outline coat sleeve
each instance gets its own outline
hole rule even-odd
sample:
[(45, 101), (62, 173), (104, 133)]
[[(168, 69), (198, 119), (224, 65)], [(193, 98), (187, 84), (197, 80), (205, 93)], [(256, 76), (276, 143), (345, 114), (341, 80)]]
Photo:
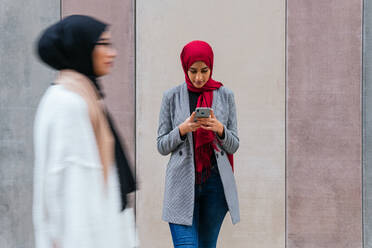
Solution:
[(171, 103), (166, 93), (165, 93), (162, 100), (159, 117), (158, 135), (157, 140), (157, 148), (160, 154), (167, 155), (176, 149), (180, 144), (184, 142), (180, 135), (178, 126), (173, 128), (171, 116), (171, 109), (170, 105)]
[(227, 153), (232, 154), (236, 152), (238, 150), (239, 146), (239, 142), (237, 126), (237, 119), (236, 106), (233, 92), (229, 92), (229, 112), (227, 125), (224, 125), (224, 132), (225, 134), (222, 140), (218, 135), (216, 135), (222, 147)]
[(99, 216), (100, 212), (94, 210), (95, 201), (93, 203), (91, 194), (95, 194), (98, 185), (102, 185), (101, 179), (103, 178), (101, 165), (93, 161), (99, 161), (91, 157), (98, 156), (89, 151), (95, 151), (95, 139), (92, 139), (92, 128), (88, 112), (87, 106), (83, 100), (79, 98), (72, 98), (61, 106), (56, 106), (56, 113), (54, 117), (53, 124), (48, 134), (49, 149), (48, 153), (49, 157), (46, 165), (45, 182), (44, 188), (47, 220), (47, 226), (50, 239), (60, 247), (66, 248), (81, 247), (96, 247), (92, 242), (92, 233), (95, 226), (100, 221), (95, 221)]

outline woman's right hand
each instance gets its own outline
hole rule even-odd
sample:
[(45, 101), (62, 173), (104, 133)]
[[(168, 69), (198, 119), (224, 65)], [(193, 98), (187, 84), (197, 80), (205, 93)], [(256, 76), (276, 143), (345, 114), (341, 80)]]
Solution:
[(179, 131), (181, 136), (183, 136), (190, 132), (196, 131), (201, 125), (197, 120), (196, 122), (194, 121), (195, 115), (195, 110), (190, 117), (186, 119), (183, 123), (179, 125)]

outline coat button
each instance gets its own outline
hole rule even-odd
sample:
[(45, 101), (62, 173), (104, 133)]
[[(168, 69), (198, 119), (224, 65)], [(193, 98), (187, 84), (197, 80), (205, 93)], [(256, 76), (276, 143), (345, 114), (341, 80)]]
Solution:
[(221, 156), (225, 155), (224, 154), (224, 151), (221, 151)]
[(218, 154), (216, 152), (216, 158), (218, 158)]
[(182, 151), (179, 151), (179, 155), (182, 156)]

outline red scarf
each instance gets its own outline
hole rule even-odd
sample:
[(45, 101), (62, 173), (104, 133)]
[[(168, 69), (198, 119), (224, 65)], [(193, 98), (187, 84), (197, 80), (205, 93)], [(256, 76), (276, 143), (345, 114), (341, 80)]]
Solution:
[[(223, 84), (212, 79), (213, 63), (214, 54), (212, 49), (209, 44), (203, 41), (192, 41), (183, 48), (181, 55), (181, 60), (185, 76), (186, 83), (189, 91), (201, 93), (198, 99), (197, 107), (212, 107), (213, 99), (213, 91), (223, 86)], [(196, 171), (196, 183), (199, 184), (203, 181), (203, 182), (209, 177), (211, 169), (211, 157), (213, 154), (213, 149), (218, 151), (216, 135), (214, 132), (200, 128), (193, 132), (194, 142), (194, 148)], [(188, 70), (191, 65), (198, 61), (203, 61), (209, 68), (211, 72), (210, 77), (206, 84), (201, 88), (195, 88), (188, 76)], [(233, 155), (228, 153), (228, 158), (233, 170)], [(205, 172), (205, 176), (201, 177), (204, 170)]]

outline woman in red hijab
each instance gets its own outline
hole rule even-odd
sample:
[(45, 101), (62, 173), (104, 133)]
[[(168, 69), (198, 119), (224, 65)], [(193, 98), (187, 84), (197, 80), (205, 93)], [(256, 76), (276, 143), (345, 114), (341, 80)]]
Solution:
[[(212, 79), (214, 54), (211, 46), (203, 41), (192, 41), (183, 48), (181, 55), (182, 66), (185, 74), (185, 82), (169, 90), (164, 93), (160, 112), (157, 145), (158, 151), (163, 155), (172, 154), (167, 166), (163, 212), (163, 220), (169, 222), (174, 247), (190, 248), (194, 247), (203, 248), (209, 248), (216, 247), (219, 231), (227, 211), (229, 211), (233, 224), (240, 221), (238, 197), (233, 172), (233, 155), (239, 147), (239, 139), (237, 133), (237, 122), (234, 95), (232, 91), (223, 86), (223, 84)], [(196, 112), (198, 107), (210, 108), (210, 114), (205, 118), (197, 118)]]

